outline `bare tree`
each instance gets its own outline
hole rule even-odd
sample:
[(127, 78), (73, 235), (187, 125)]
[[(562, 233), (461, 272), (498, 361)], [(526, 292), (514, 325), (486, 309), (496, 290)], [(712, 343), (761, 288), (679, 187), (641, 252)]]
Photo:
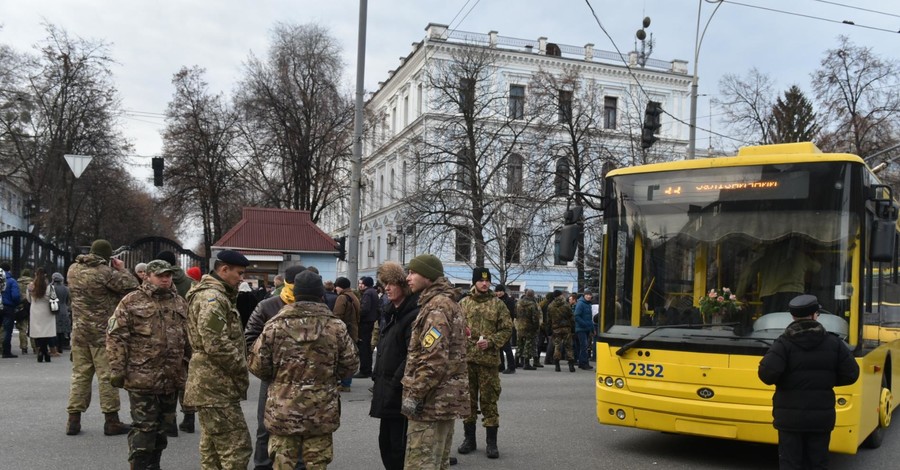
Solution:
[(164, 193), (166, 206), (178, 219), (195, 218), (201, 222), (203, 229), (203, 242), (205, 253), (210, 253), (210, 246), (223, 235), (226, 228), (237, 222), (241, 205), (238, 201), (244, 191), (238, 183), (243, 164), (235, 154), (236, 142), (239, 137), (237, 113), (227, 105), (221, 94), (211, 94), (203, 77), (205, 70), (196, 66), (191, 68), (183, 68), (174, 75), (172, 82), (175, 88), (173, 99), (168, 105), (166, 127), (163, 133), (163, 148), (166, 164)]
[(727, 74), (720, 80), (719, 87), (720, 99), (714, 100), (723, 112), (722, 120), (740, 141), (763, 143), (771, 143), (771, 132), (772, 112), (775, 101), (774, 83), (770, 77), (753, 67), (744, 78), (734, 74)]
[(546, 184), (530, 169), (545, 157), (535, 153), (534, 140), (527, 131), (536, 114), (520, 108), (523, 103), (509, 99), (508, 83), (499, 79), (497, 51), (487, 48), (468, 46), (454, 50), (449, 57), (433, 59), (425, 74), (430, 107), (424, 132), (409, 144), (415, 163), (415, 182), (405, 201), (409, 208), (407, 224), (414, 223), (419, 241), (432, 247), (455, 246), (456, 260), (475, 266), (495, 266), (499, 272), (500, 282), (507, 283), (529, 268), (543, 264), (551, 235), (540, 229), (543, 217), (542, 210)]
[(344, 66), (338, 41), (323, 27), (313, 24), (299, 25), (277, 24), (272, 35), (272, 44), (266, 61), (250, 56), (245, 68), (245, 76), (240, 85), (237, 100), (243, 116), (242, 123), (247, 151), (254, 161), (247, 174), (247, 183), (253, 185), (271, 206), (310, 211), (313, 222), (318, 221), (323, 211), (346, 195), (352, 130), (353, 106), (348, 94), (340, 90)]
[[(115, 129), (120, 104), (109, 67), (113, 62), (106, 43), (71, 37), (65, 30), (50, 24), (44, 24), (47, 36), (38, 46), (39, 54), (35, 56), (17, 53), (6, 47), (0, 55), (0, 79), (3, 101), (0, 105), (0, 157), (5, 175), (18, 181), (28, 194), (34, 233), (45, 236), (65, 247), (71, 247), (85, 235), (101, 235), (84, 226), (82, 216), (87, 199), (100, 181), (105, 169), (122, 169), (121, 156), (128, 148), (127, 142)], [(65, 154), (91, 155), (94, 159), (80, 179), (75, 178), (64, 159)]]
[(896, 61), (879, 58), (871, 49), (853, 44), (847, 36), (840, 36), (837, 48), (827, 50), (819, 68), (812, 74), (813, 86), (818, 102), (826, 117), (824, 146), (827, 150), (852, 152), (864, 157), (894, 144), (897, 140), (897, 119), (900, 114), (900, 70)]

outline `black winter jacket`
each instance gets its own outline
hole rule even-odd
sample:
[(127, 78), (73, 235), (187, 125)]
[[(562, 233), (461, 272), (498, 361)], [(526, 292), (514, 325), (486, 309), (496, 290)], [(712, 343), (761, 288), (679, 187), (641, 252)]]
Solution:
[(774, 427), (779, 430), (793, 432), (830, 432), (834, 428), (836, 416), (834, 387), (853, 384), (859, 376), (859, 367), (847, 346), (838, 337), (828, 333), (818, 321), (807, 319), (793, 321), (774, 343), (759, 364), (758, 374), (763, 383), (777, 387), (773, 397)]
[(262, 332), (266, 322), (272, 318), (286, 305), (280, 296), (273, 296), (258, 303), (247, 321), (244, 332), (245, 340), (249, 352), (258, 337)]
[(386, 315), (389, 319), (381, 333), (377, 348), (377, 357), (372, 377), (374, 381), (373, 396), (369, 415), (376, 418), (401, 418), (402, 387), (401, 383), (406, 365), (407, 353), (412, 329), (411, 325), (418, 315), (419, 310), (417, 293), (405, 299), (399, 308), (390, 303)]

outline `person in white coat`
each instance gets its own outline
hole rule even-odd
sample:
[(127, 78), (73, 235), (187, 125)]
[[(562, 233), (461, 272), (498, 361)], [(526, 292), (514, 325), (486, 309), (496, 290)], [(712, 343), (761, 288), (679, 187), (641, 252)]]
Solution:
[(29, 328), (28, 335), (35, 340), (37, 348), (37, 356), (38, 362), (51, 362), (51, 357), (49, 351), (49, 345), (52, 339), (56, 337), (56, 313), (51, 311), (51, 299), (56, 299), (54, 288), (48, 282), (48, 276), (43, 268), (37, 268), (33, 282), (27, 286), (27, 295), (31, 303)]

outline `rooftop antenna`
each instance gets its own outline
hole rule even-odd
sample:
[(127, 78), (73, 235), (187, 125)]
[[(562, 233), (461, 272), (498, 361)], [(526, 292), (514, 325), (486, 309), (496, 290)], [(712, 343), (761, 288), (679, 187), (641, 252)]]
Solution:
[[(636, 39), (635, 48), (638, 54), (637, 59), (638, 64), (643, 68), (652, 53), (654, 43), (652, 33), (649, 34), (649, 39), (645, 29), (649, 27), (651, 23), (651, 18), (648, 16), (643, 18), (642, 27), (636, 33)], [(637, 41), (640, 41), (640, 48), (638, 51)]]

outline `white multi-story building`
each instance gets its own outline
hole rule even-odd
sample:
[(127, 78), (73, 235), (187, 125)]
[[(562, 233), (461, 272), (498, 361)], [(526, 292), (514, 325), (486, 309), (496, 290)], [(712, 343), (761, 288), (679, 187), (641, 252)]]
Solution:
[[(597, 117), (593, 125), (601, 128), (605, 158), (631, 165), (651, 160), (641, 148), (641, 125), (648, 100), (663, 103), (659, 141), (653, 148), (657, 159), (682, 155), (687, 144), (690, 84), (686, 61), (639, 58), (635, 52), (622, 59), (618, 54), (594, 49), (594, 45), (574, 46), (552, 43), (543, 37), (533, 40), (503, 37), (492, 31), (486, 34), (451, 31), (444, 25), (428, 24), (424, 40), (413, 44), (413, 49), (372, 95), (365, 108), (369, 123), (364, 137), (359, 248), (359, 275), (374, 275), (378, 265), (389, 259), (405, 263), (422, 252), (436, 253), (442, 260), (449, 279), (458, 284), (469, 284), (474, 260), (471, 237), (457, 228), (468, 225), (466, 211), (459, 211), (448, 230), (425, 230), (408, 216), (413, 205), (420, 210), (427, 202), (418, 191), (425, 178), (434, 181), (459, 176), (454, 164), (453, 151), (441, 165), (432, 157), (425, 162), (422, 156), (439, 148), (441, 139), (448, 138), (447, 122), (462, 119), (462, 111), (445, 106), (453, 91), (438, 84), (438, 77), (454, 69), (453, 62), (465, 62), (468, 51), (490, 51), (491, 68), (483, 83), (468, 90), (475, 95), (469, 98), (462, 89), (469, 79), (460, 80), (459, 107), (486, 94), (502, 97), (474, 114), (498, 132), (480, 134), (497, 137), (485, 155), (496, 153), (507, 169), (481, 175), (499, 180), (481, 185), (492, 194), (507, 192), (530, 196), (549, 179), (550, 188), (569, 176), (568, 166), (559, 167), (566, 145), (566, 134), (548, 130), (548, 122), (573, 111), (571, 81), (552, 92), (553, 108), (548, 114), (537, 101), (536, 76), (575, 77), (581, 89), (590, 89)], [(540, 202), (550, 210), (530, 211), (521, 208), (507, 211), (528, 214), (516, 222), (514, 215), (497, 233), (502, 234), (490, 245), (503, 251), (484, 260), (496, 278), (501, 270), (514, 290), (530, 288), (543, 293), (554, 289), (571, 290), (577, 288), (574, 264), (561, 263), (553, 254), (553, 231), (561, 224), (567, 198), (557, 197)], [(545, 241), (527, 248), (522, 239), (531, 237)], [(469, 188), (460, 181), (447, 190), (464, 190)], [(569, 192), (557, 190), (556, 196), (567, 196)], [(598, 189), (594, 183), (584, 189)], [(525, 255), (527, 249), (538, 252)]]
[(26, 216), (26, 197), (24, 192), (15, 184), (8, 179), (3, 179), (0, 183), (0, 232), (20, 230), (18, 231), (26, 231), (29, 229), (28, 220)]

